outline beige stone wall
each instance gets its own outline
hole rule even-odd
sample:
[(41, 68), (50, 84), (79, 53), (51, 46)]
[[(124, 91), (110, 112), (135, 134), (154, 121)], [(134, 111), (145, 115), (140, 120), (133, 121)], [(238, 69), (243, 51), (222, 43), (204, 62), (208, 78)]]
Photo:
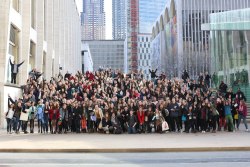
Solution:
[[(1, 0), (0, 7), (0, 18), (1, 22), (0, 35), (0, 114), (0, 127), (3, 127), (3, 111), (6, 106), (6, 101), (4, 85), (8, 84), (7, 81), (7, 70), (9, 54), (9, 45), (10, 25), (21, 25), (18, 27), (19, 33), (19, 58), (18, 63), (25, 59), (25, 63), (21, 67), (17, 78), (19, 86), (25, 84), (27, 79), (30, 68), (29, 66), (30, 62), (38, 71), (44, 72), (44, 77), (48, 79), (59, 74), (59, 67), (63, 68), (62, 73), (69, 71), (74, 74), (77, 70), (81, 70), (81, 56), (80, 17), (74, 0), (35, 0), (35, 27), (31, 29), (32, 7), (31, 9), (32, 0), (19, 0), (20, 11), (18, 14), (12, 7), (11, 0)], [(30, 58), (30, 40), (35, 44), (35, 54)], [(20, 15), (20, 19), (11, 17), (16, 14)], [(10, 91), (12, 86), (7, 90)], [(43, 55), (47, 55), (44, 58)]]

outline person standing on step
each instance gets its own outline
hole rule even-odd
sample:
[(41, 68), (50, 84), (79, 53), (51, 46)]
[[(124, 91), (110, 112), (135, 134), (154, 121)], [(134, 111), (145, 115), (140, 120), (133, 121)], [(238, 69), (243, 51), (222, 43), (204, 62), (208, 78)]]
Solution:
[(16, 83), (16, 77), (19, 71), (19, 67), (24, 63), (24, 61), (18, 64), (14, 63), (16, 62), (14, 60), (12, 64), (11, 59), (9, 59), (9, 60), (11, 67), (11, 83), (17, 84)]

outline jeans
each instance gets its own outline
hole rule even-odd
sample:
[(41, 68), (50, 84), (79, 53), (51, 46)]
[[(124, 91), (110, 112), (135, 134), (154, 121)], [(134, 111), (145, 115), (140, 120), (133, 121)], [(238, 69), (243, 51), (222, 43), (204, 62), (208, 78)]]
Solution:
[(14, 129), (16, 132), (20, 132), (19, 131), (21, 125), (21, 122), (19, 117), (13, 117), (13, 121), (14, 125), (13, 123)]
[(12, 123), (12, 119), (8, 118), (6, 119), (7, 121), (7, 132), (11, 132), (11, 129), (12, 125), (11, 127)]
[(45, 133), (45, 131), (48, 132), (48, 119), (49, 121), (48, 117), (45, 116), (44, 119), (44, 124), (43, 129)]
[(206, 131), (207, 129), (207, 121), (205, 119), (201, 119), (200, 121), (201, 125), (201, 131)]
[(243, 119), (243, 123), (244, 123), (246, 129), (248, 129), (247, 120), (246, 122), (246, 117), (240, 114), (239, 113), (239, 118), (237, 127), (239, 128), (240, 122), (241, 124), (241, 119)]
[(64, 131), (65, 132), (69, 131), (68, 130), (68, 121), (65, 120), (67, 119), (63, 119), (62, 122), (62, 128)]
[(16, 83), (16, 79), (17, 73), (12, 73), (11, 76), (11, 83), (17, 84)]
[(30, 133), (33, 133), (34, 131), (34, 119), (30, 119)]
[(179, 117), (171, 117), (171, 126), (172, 130), (171, 128), (172, 131), (176, 131), (176, 126), (179, 132), (180, 130), (180, 128)]
[(80, 133), (80, 118), (77, 117), (75, 120), (75, 127), (76, 133)]
[(135, 134), (136, 132), (136, 131), (135, 127), (128, 127), (128, 133), (131, 134)]
[(193, 132), (194, 132), (198, 131), (197, 122), (197, 120), (195, 119), (191, 119), (190, 122), (190, 127), (192, 131)]
[(217, 116), (212, 116), (212, 120), (211, 121), (213, 122), (211, 122), (213, 130), (216, 131), (216, 126)]
[(42, 134), (44, 127), (43, 120), (39, 119), (38, 120), (38, 132), (41, 132)]
[(22, 121), (22, 130), (25, 132), (27, 132), (27, 127), (28, 121)]

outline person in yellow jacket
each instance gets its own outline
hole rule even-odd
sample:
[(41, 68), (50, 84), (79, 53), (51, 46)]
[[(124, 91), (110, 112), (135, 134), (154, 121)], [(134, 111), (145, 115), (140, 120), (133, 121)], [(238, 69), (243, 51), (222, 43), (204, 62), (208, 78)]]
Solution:
[(103, 122), (101, 122), (104, 115), (103, 116), (103, 112), (101, 108), (96, 104), (94, 110), (94, 111), (96, 118), (96, 126), (95, 126), (97, 129), (98, 132), (100, 128), (101, 130), (102, 126), (101, 128), (102, 123)]

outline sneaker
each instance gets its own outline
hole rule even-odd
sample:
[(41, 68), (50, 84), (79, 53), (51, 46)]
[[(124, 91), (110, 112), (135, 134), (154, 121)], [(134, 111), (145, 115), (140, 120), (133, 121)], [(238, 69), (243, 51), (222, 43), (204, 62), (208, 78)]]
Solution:
[(246, 129), (246, 132), (250, 131), (248, 130), (250, 129)]
[(214, 131), (213, 129), (212, 133), (216, 133), (215, 129)]
[(205, 131), (202, 131), (202, 133), (205, 133)]

